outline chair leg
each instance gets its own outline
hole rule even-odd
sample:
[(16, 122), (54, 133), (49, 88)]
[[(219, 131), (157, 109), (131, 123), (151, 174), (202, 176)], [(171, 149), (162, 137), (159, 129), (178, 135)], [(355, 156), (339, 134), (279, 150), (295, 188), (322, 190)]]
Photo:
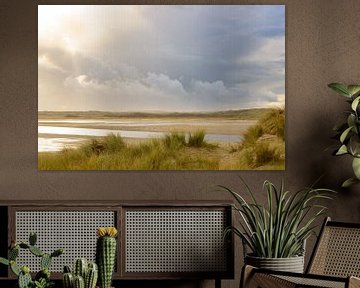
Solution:
[(216, 278), (215, 281), (215, 288), (221, 288), (221, 279), (220, 278)]
[[(296, 284), (283, 279), (277, 277), (270, 274), (258, 272), (256, 271), (257, 269), (251, 266), (247, 265), (243, 267), (242, 272), (240, 283), (240, 288), (272, 288), (276, 287), (287, 288), (295, 288)], [(353, 287), (357, 288), (357, 286)]]
[(239, 288), (245, 288), (249, 285), (254, 269), (255, 268), (249, 265), (244, 265), (244, 267), (242, 269), (241, 277), (239, 285)]

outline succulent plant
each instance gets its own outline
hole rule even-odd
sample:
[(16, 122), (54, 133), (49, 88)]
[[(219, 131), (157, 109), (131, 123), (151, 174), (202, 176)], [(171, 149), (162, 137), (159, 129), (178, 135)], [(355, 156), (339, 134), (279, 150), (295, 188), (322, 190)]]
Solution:
[(98, 278), (98, 267), (96, 263), (90, 263), (88, 266), (88, 268), (85, 279), (85, 288), (95, 288)]
[[(23, 242), (17, 243), (13, 241), (10, 246), (8, 253), (8, 259), (0, 257), (0, 263), (9, 266), (12, 271), (18, 278), (18, 284), (19, 288), (44, 288), (51, 287), (53, 283), (50, 280), (50, 271), (49, 271), (52, 260), (53, 257), (57, 257), (64, 253), (64, 249), (56, 249), (52, 254), (45, 253), (39, 248), (35, 246), (37, 241), (37, 237), (36, 233), (30, 233), (29, 240), (29, 244)], [(20, 268), (16, 262), (20, 249), (28, 250), (29, 252), (38, 257), (41, 257), (41, 264), (40, 262), (41, 270), (36, 274), (34, 282), (32, 279), (30, 274), (30, 270), (28, 266), (21, 266)]]
[(81, 276), (84, 280), (86, 275), (88, 263), (87, 259), (83, 258), (78, 258), (75, 262), (74, 268), (74, 272), (75, 276)]
[(76, 288), (85, 288), (85, 285), (84, 280), (82, 276), (77, 275), (77, 276), (74, 277), (73, 287)]
[(74, 264), (74, 271), (72, 274), (70, 267), (64, 265), (63, 282), (63, 288), (95, 288), (97, 283), (98, 275), (98, 268), (96, 264), (91, 262), (89, 264), (86, 258), (78, 258)]
[(97, 234), (99, 238), (97, 240), (96, 255), (96, 259), (99, 270), (99, 283), (100, 288), (111, 288), (112, 277), (114, 269), (116, 254), (116, 245), (117, 247), (116, 237), (118, 233), (116, 227), (102, 227), (97, 229)]

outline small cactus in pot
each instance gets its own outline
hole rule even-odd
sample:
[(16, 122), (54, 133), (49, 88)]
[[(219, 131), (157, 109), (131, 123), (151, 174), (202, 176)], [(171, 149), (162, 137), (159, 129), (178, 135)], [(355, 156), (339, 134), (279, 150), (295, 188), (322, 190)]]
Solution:
[(74, 271), (72, 274), (70, 267), (66, 266), (64, 267), (63, 280), (63, 288), (95, 288), (97, 283), (98, 275), (98, 269), (97, 264), (92, 262), (88, 263), (87, 259), (83, 258), (78, 258), (74, 264)]
[(117, 244), (116, 237), (118, 233), (117, 229), (114, 227), (102, 227), (97, 229), (97, 235), (98, 235), (96, 251), (96, 259), (99, 270), (99, 284), (100, 288), (111, 288), (112, 277), (114, 270), (115, 261), (116, 257), (116, 248)]
[[(50, 266), (52, 261), (54, 257), (58, 257), (64, 253), (64, 249), (58, 249), (51, 253), (46, 253), (41, 250), (36, 244), (37, 240), (37, 235), (34, 233), (30, 233), (29, 239), (29, 243), (12, 241), (8, 253), (8, 259), (0, 257), (0, 263), (4, 265), (10, 266), (11, 271), (18, 277), (18, 288), (27, 288), (31, 287), (38, 288), (48, 288), (54, 285), (50, 278)], [(32, 278), (30, 273), (30, 269), (27, 265), (20, 266), (16, 261), (19, 254), (20, 249), (27, 250), (35, 256), (40, 258), (40, 265), (41, 269), (35, 276), (34, 281)]]

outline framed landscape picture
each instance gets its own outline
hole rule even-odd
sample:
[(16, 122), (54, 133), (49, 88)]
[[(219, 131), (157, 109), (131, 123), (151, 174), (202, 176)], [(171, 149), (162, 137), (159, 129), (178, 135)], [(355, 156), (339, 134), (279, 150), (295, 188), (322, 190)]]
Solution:
[(285, 170), (285, 5), (38, 5), (38, 169), (43, 170)]

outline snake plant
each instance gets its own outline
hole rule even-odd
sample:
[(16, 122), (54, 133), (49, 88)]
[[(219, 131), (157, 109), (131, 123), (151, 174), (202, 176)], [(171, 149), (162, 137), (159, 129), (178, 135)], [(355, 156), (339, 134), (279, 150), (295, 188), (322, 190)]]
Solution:
[(324, 214), (326, 207), (318, 204), (318, 200), (327, 199), (332, 199), (333, 190), (323, 189), (306, 188), (294, 193), (284, 190), (283, 183), (279, 189), (269, 181), (265, 181), (263, 185), (267, 195), (267, 201), (266, 205), (260, 204), (247, 184), (241, 179), (244, 185), (246, 194), (250, 197), (251, 201), (247, 201), (243, 196), (229, 188), (223, 186), (219, 186), (224, 190), (230, 193), (234, 198), (236, 203), (232, 206), (240, 215), (239, 227), (232, 226), (225, 229), (225, 234), (232, 232), (241, 238), (244, 244), (248, 246), (252, 253), (252, 256), (270, 258), (285, 258), (297, 256), (302, 254), (304, 241), (312, 235), (316, 226), (316, 221), (318, 217)]
[(327, 86), (332, 89), (342, 96), (346, 97), (346, 101), (351, 105), (350, 109), (347, 113), (347, 121), (333, 128), (337, 134), (336, 136), (339, 140), (339, 145), (333, 154), (337, 156), (347, 154), (353, 156), (352, 165), (353, 170), (354, 174), (354, 177), (352, 177), (343, 182), (342, 186), (345, 187), (360, 183), (360, 109), (359, 105), (360, 101), (360, 85), (346, 85), (338, 83), (332, 83)]

